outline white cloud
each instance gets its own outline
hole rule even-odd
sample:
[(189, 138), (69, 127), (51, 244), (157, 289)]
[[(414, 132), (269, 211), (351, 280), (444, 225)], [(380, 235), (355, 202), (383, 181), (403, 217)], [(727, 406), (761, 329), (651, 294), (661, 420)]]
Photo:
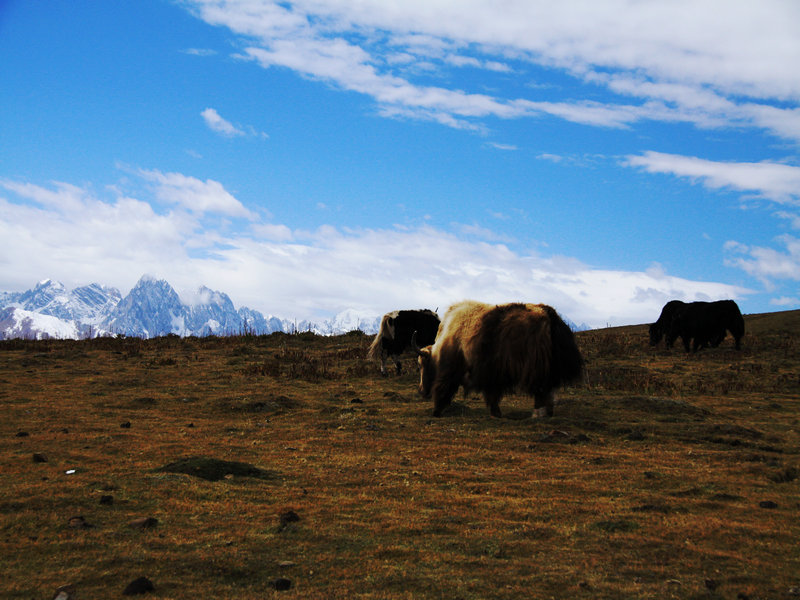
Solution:
[(755, 163), (737, 162), (720, 162), (692, 157), (649, 151), (641, 155), (633, 155), (626, 157), (625, 165), (639, 167), (650, 173), (661, 173), (670, 174), (701, 182), (709, 189), (724, 189), (754, 193), (779, 203), (794, 205), (800, 204), (800, 167), (768, 161)]
[(213, 56), (217, 54), (217, 51), (212, 49), (194, 48), (188, 48), (182, 51), (182, 52), (189, 55), (200, 56), (200, 57)]
[[(196, 0), (189, 4), (197, 16), (214, 25), (226, 27), (251, 45), (246, 54), (265, 67), (282, 66), (345, 89), (373, 96), (385, 116), (416, 116), (463, 129), (465, 121), (488, 117), (517, 118), (547, 114), (589, 125), (621, 128), (641, 119), (684, 121), (704, 127), (743, 126), (762, 128), (786, 138), (800, 140), (800, 109), (780, 104), (800, 101), (800, 83), (795, 66), (800, 63), (800, 40), (796, 25), (800, 20), (800, 5), (792, 0), (763, 0), (759, 2), (708, 1), (640, 2), (632, 0), (582, 1), (565, 3), (510, 0), (500, 10), (492, 0), (477, 0), (467, 3), (436, 0), (377, 1), (373, 0), (299, 0), (292, 2), (237, 0)], [(579, 81), (607, 87), (610, 91), (634, 99), (633, 104), (567, 99), (549, 103), (533, 98), (508, 98), (415, 83), (408, 77), (417, 65), (429, 75), (436, 66), (443, 70), (446, 66), (470, 67), (496, 73), (525, 70), (526, 66), (565, 70)]]
[(6, 289), (29, 289), (31, 278), (36, 279), (48, 276), (81, 285), (96, 281), (107, 275), (116, 286), (133, 285), (143, 271), (159, 272), (161, 264), (181, 263), (187, 260), (186, 243), (198, 225), (190, 216), (173, 214), (158, 215), (149, 203), (119, 195), (114, 202), (105, 202), (95, 198), (89, 190), (57, 184), (51, 189), (32, 184), (21, 185), (3, 180), (1, 186), (27, 202), (13, 202), (0, 198), (0, 237), (5, 241), (0, 247), (0, 263), (16, 265), (14, 269), (7, 269), (3, 279)]
[(266, 138), (270, 137), (266, 133), (258, 131), (251, 126), (242, 126), (236, 125), (221, 117), (215, 109), (211, 108), (207, 108), (200, 113), (208, 127), (212, 130), (226, 137), (235, 137), (248, 136)]
[[(758, 196), (782, 205), (800, 206), (800, 167), (769, 161), (755, 163), (733, 162), (720, 162), (697, 158), (649, 151), (643, 154), (626, 157), (624, 165), (641, 168), (650, 173), (664, 173), (687, 178), (713, 190), (730, 190)], [(800, 280), (800, 240), (788, 234), (775, 238), (779, 248), (751, 245), (734, 240), (727, 241), (723, 247), (726, 254), (724, 265), (740, 269), (762, 282), (766, 289), (772, 291), (777, 280)], [(794, 213), (786, 211), (776, 211), (775, 216), (789, 221), (792, 227), (800, 229), (800, 218)]]
[(793, 229), (800, 230), (800, 214), (783, 211), (779, 211), (775, 213), (775, 216), (788, 221)]
[(253, 214), (248, 210), (218, 182), (210, 179), (204, 181), (177, 173), (162, 173), (157, 170), (140, 170), (139, 175), (146, 180), (155, 184), (155, 193), (158, 198), (169, 203), (178, 205), (196, 214), (212, 213), (244, 218), (253, 219)]
[(208, 127), (214, 131), (228, 137), (244, 136), (246, 132), (238, 128), (228, 121), (220, 116), (216, 110), (212, 108), (206, 108), (201, 114)]
[[(294, 231), (284, 225), (255, 220), (248, 229), (234, 230), (222, 224), (199, 226), (200, 214), (179, 210), (159, 215), (148, 201), (117, 194), (109, 201), (96, 198), (90, 190), (62, 184), (49, 188), (3, 180), (0, 185), (19, 200), (0, 200), (0, 236), (5, 241), (0, 250), (0, 262), (15, 262), (15, 274), (29, 274), (33, 281), (49, 276), (77, 285), (97, 281), (128, 291), (142, 273), (156, 273), (180, 289), (195, 289), (202, 284), (227, 292), (236, 303), (287, 318), (320, 318), (350, 307), (376, 314), (403, 307), (444, 307), (467, 297), (493, 302), (526, 300), (550, 303), (571, 320), (596, 326), (653, 321), (667, 299), (739, 298), (748, 291), (722, 283), (693, 281), (670, 276), (659, 269), (635, 272), (596, 269), (570, 258), (516, 253), (503, 244), (484, 239), (491, 236), (484, 228), (472, 228), (468, 239), (433, 227), (343, 230), (328, 225), (313, 231)], [(208, 184), (179, 174), (141, 171), (142, 178), (157, 184), (153, 194), (175, 194), (179, 207), (188, 201), (183, 190), (199, 187), (201, 196)], [(0, 279), (0, 289), (28, 289), (31, 281)]]
[(752, 246), (733, 241), (727, 243), (724, 248), (728, 253), (726, 264), (740, 268), (752, 276), (762, 281), (768, 289), (773, 289), (773, 280), (779, 280), (790, 279), (795, 281), (800, 280), (800, 239), (787, 234), (778, 237), (775, 241), (784, 249), (778, 249), (759, 246)]
[(488, 228), (476, 223), (471, 224), (455, 223), (451, 224), (454, 230), (466, 237), (481, 239), (490, 242), (509, 243), (515, 241), (509, 236), (504, 234), (500, 234)]
[(770, 304), (784, 308), (791, 307), (795, 307), (800, 306), (800, 298), (794, 297), (785, 297), (774, 298), (770, 300)]
[(500, 150), (507, 151), (514, 151), (518, 150), (518, 146), (511, 144), (505, 144), (501, 143), (489, 142), (488, 145), (493, 148)]

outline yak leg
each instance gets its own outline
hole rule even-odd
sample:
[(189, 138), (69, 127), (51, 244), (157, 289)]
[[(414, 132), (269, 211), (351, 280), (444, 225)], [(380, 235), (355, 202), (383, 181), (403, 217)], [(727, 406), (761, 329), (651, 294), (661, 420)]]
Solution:
[(498, 418), (502, 418), (502, 413), (499, 407), (499, 403), (502, 397), (502, 394), (494, 392), (485, 392), (484, 395), (485, 402), (489, 409), (492, 416)]
[(434, 417), (440, 417), (445, 409), (450, 405), (453, 398), (462, 383), (464, 376), (464, 368), (451, 368), (443, 372), (438, 373), (432, 389), (432, 394), (434, 401)]
[(445, 409), (450, 405), (455, 394), (464, 381), (468, 370), (463, 354), (459, 349), (445, 348), (443, 366), (436, 371), (434, 382), (431, 389), (434, 402), (434, 409), (433, 416), (440, 417)]
[(705, 338), (701, 337), (695, 337), (693, 341), (692, 352), (696, 352), (700, 349), (703, 349), (707, 347), (707, 342)]
[(534, 398), (535, 402), (534, 406), (537, 417), (552, 417), (554, 413), (554, 394), (552, 390), (535, 393)]
[(398, 356), (393, 360), (395, 361), (396, 371), (397, 375), (400, 375), (402, 370), (401, 366), (401, 362)]
[(453, 397), (457, 391), (460, 384), (460, 378), (452, 377), (440, 377), (434, 384), (433, 390), (434, 406), (434, 411), (433, 416), (440, 417), (445, 409), (450, 405)]

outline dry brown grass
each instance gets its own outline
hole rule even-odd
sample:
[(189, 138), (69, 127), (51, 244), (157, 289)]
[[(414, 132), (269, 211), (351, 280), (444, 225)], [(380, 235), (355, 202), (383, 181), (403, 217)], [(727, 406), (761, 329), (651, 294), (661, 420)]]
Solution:
[[(501, 405), (508, 418), (492, 419), (479, 399), (460, 400), (443, 419), (430, 417), (432, 407), (418, 399), (412, 359), (401, 377), (380, 378), (377, 366), (364, 361), (369, 339), (358, 334), (323, 339), (309, 335), (191, 339), (0, 342), (0, 482), (0, 538), (3, 559), (0, 598), (51, 598), (59, 586), (71, 584), (74, 598), (118, 598), (129, 581), (143, 575), (153, 580), (156, 598), (604, 598), (788, 598), (800, 588), (798, 449), (800, 445), (800, 320), (797, 312), (749, 317), (743, 351), (735, 352), (729, 339), (720, 348), (691, 355), (647, 347), (644, 327), (585, 332), (578, 339), (587, 360), (587, 384), (563, 390), (553, 419), (531, 420), (532, 399), (507, 397)], [(228, 474), (215, 482), (159, 468), (189, 456), (248, 463), (262, 469), (261, 477)], [(159, 520), (153, 528), (133, 528), (129, 522), (146, 516)], [(280, 576), (293, 582), (290, 591), (274, 591), (271, 584)], [(79, 515), (92, 527), (73, 527)], [(300, 521), (280, 518), (292, 509)]]

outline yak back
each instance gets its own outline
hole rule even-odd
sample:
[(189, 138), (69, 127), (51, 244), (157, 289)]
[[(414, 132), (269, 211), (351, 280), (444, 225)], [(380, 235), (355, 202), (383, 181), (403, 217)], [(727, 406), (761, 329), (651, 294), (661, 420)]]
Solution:
[(436, 313), (427, 309), (422, 310), (399, 310), (388, 313), (383, 316), (379, 330), (372, 342), (368, 352), (368, 358), (377, 358), (382, 351), (389, 355), (400, 355), (411, 345), (411, 339), (415, 331), (417, 332), (417, 341), (420, 346), (430, 345), (434, 342), (439, 324), (439, 318)]
[(492, 307), (484, 312), (472, 339), (468, 341), (465, 350), (471, 383), (475, 388), (486, 392), (503, 394), (515, 390), (530, 394), (550, 390), (581, 378), (583, 370), (583, 360), (575, 342), (573, 333), (553, 309), (547, 305), (514, 303)]
[(671, 324), (670, 335), (673, 339), (679, 335), (696, 338), (705, 343), (713, 343), (716, 337), (724, 338), (726, 328), (738, 341), (744, 334), (744, 319), (736, 302), (732, 300), (721, 300), (712, 302), (693, 302), (685, 305), (676, 312)]

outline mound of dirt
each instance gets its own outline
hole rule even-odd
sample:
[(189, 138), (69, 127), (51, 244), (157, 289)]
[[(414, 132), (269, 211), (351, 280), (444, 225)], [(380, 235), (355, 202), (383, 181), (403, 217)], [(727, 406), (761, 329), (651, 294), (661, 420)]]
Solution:
[(249, 463), (222, 460), (206, 457), (189, 457), (175, 461), (157, 469), (156, 472), (180, 473), (190, 475), (210, 481), (218, 481), (223, 479), (227, 476), (256, 478), (261, 479), (274, 479), (276, 475), (272, 472), (261, 469)]

